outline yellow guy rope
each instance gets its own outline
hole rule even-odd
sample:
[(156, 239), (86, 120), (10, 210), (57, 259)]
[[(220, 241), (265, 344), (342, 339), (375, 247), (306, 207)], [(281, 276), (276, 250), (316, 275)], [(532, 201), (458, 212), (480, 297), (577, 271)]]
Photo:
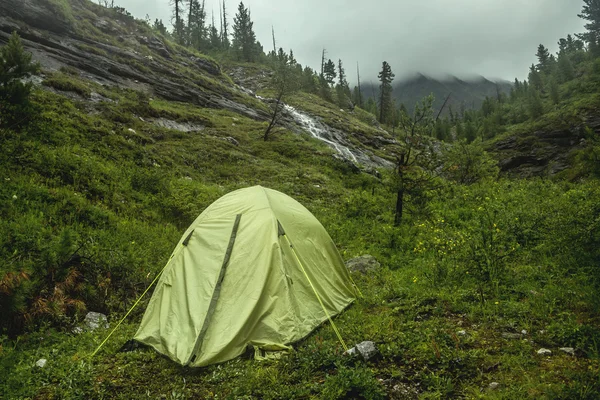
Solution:
[(304, 268), (304, 267), (288, 238), (286, 234), (283, 235), (288, 243), (296, 259), (309, 283), (317, 298), (334, 331), (336, 334), (345, 351), (348, 351), (348, 348), (343, 340), (339, 331), (325, 307), (320, 297), (308, 275)]
[(90, 356), (92, 359), (104, 345), (122, 323), (139, 303), (145, 295), (156, 282), (162, 274), (171, 261), (180, 251), (184, 246), (180, 245), (169, 259), (165, 266), (163, 268), (137, 300), (125, 315), (118, 323), (100, 345), (96, 349)]

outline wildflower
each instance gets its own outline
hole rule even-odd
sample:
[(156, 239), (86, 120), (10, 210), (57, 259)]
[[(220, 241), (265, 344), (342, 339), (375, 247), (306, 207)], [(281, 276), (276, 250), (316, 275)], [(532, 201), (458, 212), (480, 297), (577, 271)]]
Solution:
[(497, 301), (496, 300), (495, 305), (498, 305), (500, 303)]

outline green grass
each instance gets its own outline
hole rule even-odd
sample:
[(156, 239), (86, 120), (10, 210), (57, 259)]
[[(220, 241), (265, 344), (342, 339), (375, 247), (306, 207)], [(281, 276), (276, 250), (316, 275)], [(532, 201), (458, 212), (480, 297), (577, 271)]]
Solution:
[[(599, 310), (600, 214), (598, 181), (580, 171), (594, 154), (573, 154), (577, 181), (498, 179), (491, 171), (470, 187), (440, 178), (420, 206), (407, 197), (407, 213), (401, 226), (393, 226), (395, 201), (392, 171), (382, 171), (382, 179), (355, 171), (333, 157), (334, 152), (322, 142), (280, 127), (268, 142), (261, 139), (267, 124), (232, 112), (167, 101), (142, 93), (86, 81), (70, 67), (46, 76), (44, 86), (81, 95), (74, 100), (47, 90), (35, 90), (32, 100), (37, 112), (22, 130), (0, 130), (0, 324), (0, 397), (14, 399), (134, 399), (148, 398), (307, 399), (394, 398), (394, 388), (404, 387), (418, 398), (563, 399), (595, 399), (600, 389), (600, 325)], [(370, 253), (381, 262), (383, 268), (365, 276), (352, 276), (364, 295), (334, 320), (348, 345), (371, 339), (377, 344), (382, 357), (370, 363), (342, 355), (343, 349), (327, 323), (296, 345), (291, 355), (276, 362), (256, 362), (247, 355), (221, 365), (198, 369), (182, 368), (150, 349), (121, 354), (120, 347), (134, 335), (149, 297), (145, 298), (96, 357), (89, 356), (108, 334), (103, 330), (73, 334), (87, 310), (106, 312), (113, 327), (160, 271), (184, 230), (209, 204), (232, 190), (258, 184), (282, 191), (302, 202), (324, 225), (345, 259)], [(518, 135), (521, 141), (532, 140), (535, 130), (571, 123), (598, 106), (594, 80), (583, 80), (560, 86), (563, 103), (540, 120), (507, 126), (505, 135)], [(349, 112), (312, 95), (299, 93), (289, 103), (348, 133), (353, 143), (366, 142), (383, 133), (373, 126), (371, 116), (359, 109)], [(226, 75), (211, 76), (189, 64), (192, 57), (204, 56), (167, 42), (174, 59), (163, 64), (193, 80), (201, 90), (215, 91), (253, 108), (269, 111), (262, 102), (238, 92)], [(90, 15), (110, 16), (110, 12), (87, 2), (88, 16), (77, 22), (80, 33), (117, 47), (127, 47), (93, 26)], [(154, 125), (155, 117), (197, 125), (199, 131), (187, 133)], [(129, 29), (147, 33), (147, 29), (130, 19), (123, 18)], [(559, 351), (559, 347), (576, 347), (576, 357)], [(528, 331), (521, 338), (507, 339), (502, 334)], [(541, 346), (554, 352), (549, 358), (536, 354)], [(44, 369), (34, 366), (40, 357), (49, 360)], [(262, 67), (231, 64), (258, 72)], [(101, 96), (97, 102), (88, 101), (93, 91)], [(492, 381), (501, 384), (495, 391), (488, 387)]]

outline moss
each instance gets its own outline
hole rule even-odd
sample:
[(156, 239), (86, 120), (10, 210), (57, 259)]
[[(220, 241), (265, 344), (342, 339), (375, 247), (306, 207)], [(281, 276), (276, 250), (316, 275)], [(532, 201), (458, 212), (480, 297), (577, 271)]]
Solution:
[(67, 75), (63, 73), (53, 73), (45, 79), (42, 83), (45, 86), (51, 87), (60, 91), (73, 92), (78, 94), (88, 99), (91, 95), (91, 89), (87, 84), (71, 75)]

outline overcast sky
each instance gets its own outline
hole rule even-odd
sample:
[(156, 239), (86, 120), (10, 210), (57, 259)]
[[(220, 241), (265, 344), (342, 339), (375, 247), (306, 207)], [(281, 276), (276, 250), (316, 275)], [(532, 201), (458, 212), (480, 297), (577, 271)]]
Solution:
[[(491, 78), (512, 80), (516, 77), (522, 79), (527, 76), (528, 66), (535, 61), (536, 48), (541, 42), (553, 52), (557, 51), (557, 41), (568, 34), (583, 31), (583, 21), (577, 17), (583, 5), (582, 0), (244, 0), (245, 6), (250, 8), (256, 34), (266, 51), (272, 48), (271, 25), (274, 27), (278, 46), (293, 50), (296, 58), (301, 64), (320, 68), (321, 49), (326, 47), (328, 57), (335, 60), (341, 58), (351, 81), (355, 81), (356, 62), (360, 64), (362, 81), (376, 80), (383, 60), (388, 61), (397, 77), (418, 72), (430, 75), (456, 74), (460, 76), (481, 75)], [(117, 3), (139, 18), (144, 18), (147, 13), (152, 20), (159, 17), (170, 27), (171, 11), (168, 0), (118, 0)], [(209, 21), (212, 8), (219, 25), (219, 0), (205, 0)], [(235, 0), (226, 0), (231, 24), (239, 3)]]

